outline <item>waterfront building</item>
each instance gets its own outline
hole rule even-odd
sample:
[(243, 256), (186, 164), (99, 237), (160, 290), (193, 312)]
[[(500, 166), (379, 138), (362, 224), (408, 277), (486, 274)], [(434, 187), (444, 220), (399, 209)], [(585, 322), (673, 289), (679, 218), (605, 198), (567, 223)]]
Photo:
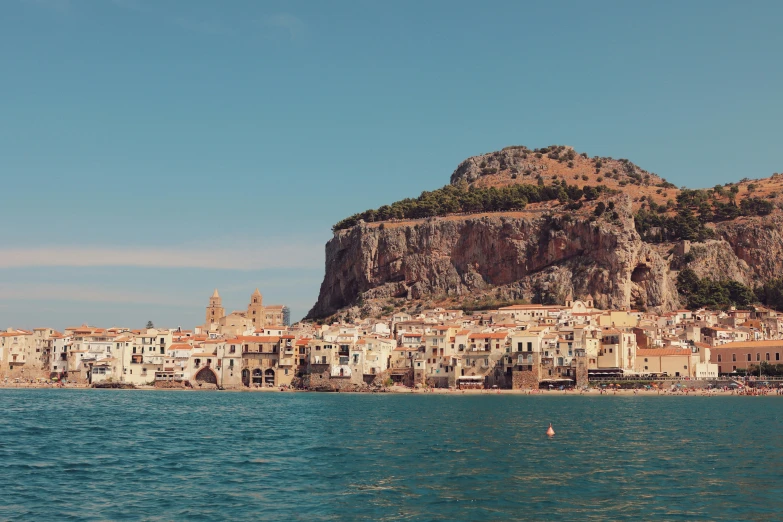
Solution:
[(759, 341), (732, 342), (710, 347), (710, 361), (718, 366), (718, 373), (723, 374), (729, 374), (741, 370), (748, 370), (753, 367), (758, 368), (761, 363), (774, 364), (783, 364), (781, 357), (783, 353), (783, 340), (763, 340)]
[(0, 369), (1, 375), (5, 378), (31, 378), (35, 367), (34, 356), (34, 344), (32, 332), (19, 329), (8, 328), (5, 332), (0, 333)]

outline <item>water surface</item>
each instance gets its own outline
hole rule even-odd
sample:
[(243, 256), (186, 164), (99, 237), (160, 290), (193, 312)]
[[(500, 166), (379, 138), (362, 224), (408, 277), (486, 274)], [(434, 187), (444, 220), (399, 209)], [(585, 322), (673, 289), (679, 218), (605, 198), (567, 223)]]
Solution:
[[(506, 520), (511, 519), (594, 520), (783, 520), (783, 446), (781, 439), (783, 400), (777, 397), (700, 397), (460, 395), (393, 395), (248, 393), (46, 389), (42, 390), (0, 390), (0, 520)], [(553, 440), (544, 435), (549, 421), (558, 433)]]

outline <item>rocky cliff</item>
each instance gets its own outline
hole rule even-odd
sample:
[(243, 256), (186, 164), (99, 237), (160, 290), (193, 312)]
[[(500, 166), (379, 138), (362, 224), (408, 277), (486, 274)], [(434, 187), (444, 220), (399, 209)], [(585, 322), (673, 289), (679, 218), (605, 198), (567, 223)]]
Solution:
[[(777, 209), (772, 215), (707, 224), (714, 232), (714, 239), (686, 246), (686, 242), (645, 243), (634, 227), (634, 213), (639, 207), (640, 194), (655, 194), (658, 198), (665, 189), (675, 196), (680, 191), (656, 177), (651, 180), (667, 187), (659, 191), (654, 184), (642, 182), (635, 186), (637, 191), (622, 190), (570, 208), (555, 201), (516, 211), (450, 215), (423, 219), (364, 223), (336, 232), (326, 246), (326, 272), (318, 300), (307, 317), (314, 318), (326, 317), (346, 307), (359, 306), (366, 313), (377, 313), (381, 307), (399, 303), (454, 306), (486, 296), (498, 301), (525, 299), (531, 302), (563, 303), (567, 296), (593, 296), (597, 306), (605, 308), (639, 307), (664, 312), (682, 306), (676, 288), (676, 272), (686, 264), (702, 277), (737, 280), (749, 286), (783, 274), (783, 219)], [(452, 183), (511, 183), (513, 172), (507, 168), (516, 151), (493, 155), (497, 165), (475, 157), (461, 164), (452, 176)], [(651, 175), (623, 160), (617, 160), (625, 175), (632, 174), (632, 179), (650, 180)], [(499, 182), (486, 179), (509, 174), (509, 180)], [(613, 164), (604, 158), (600, 167), (614, 169)], [(599, 206), (613, 210), (602, 213), (595, 209)], [(555, 160), (559, 165), (548, 169), (550, 174), (564, 162)], [(490, 169), (489, 176), (483, 176), (480, 169)], [(589, 169), (595, 169), (595, 160), (590, 160)]]
[(655, 247), (642, 241), (634, 229), (630, 200), (626, 195), (613, 198), (618, 217), (614, 222), (590, 219), (589, 215), (543, 210), (434, 218), (412, 222), (361, 225), (337, 232), (326, 245), (326, 273), (317, 302), (309, 317), (322, 317), (361, 300), (400, 298), (408, 300), (436, 300), (474, 298), (488, 293), (501, 300), (522, 299), (544, 302), (561, 302), (570, 294), (576, 296), (592, 294), (600, 307), (619, 307), (637, 304), (669, 310), (679, 304), (667, 260)]

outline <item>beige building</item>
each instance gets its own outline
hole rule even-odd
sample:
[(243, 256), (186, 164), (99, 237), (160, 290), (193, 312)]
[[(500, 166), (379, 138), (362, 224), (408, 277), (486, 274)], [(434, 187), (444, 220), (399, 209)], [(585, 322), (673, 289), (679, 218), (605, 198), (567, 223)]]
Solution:
[(225, 317), (225, 309), (222, 304), (222, 300), (216, 288), (210, 298), (206, 311), (205, 328), (208, 331), (216, 328), (222, 318)]
[(691, 350), (686, 348), (657, 348), (653, 349), (638, 349), (636, 355), (636, 373), (645, 374), (663, 375), (671, 377), (686, 377), (695, 378), (695, 364), (698, 360), (697, 356), (695, 361)]
[(0, 334), (0, 376), (6, 378), (22, 378), (27, 379), (41, 377), (35, 370), (40, 368), (40, 362), (35, 360), (35, 344), (33, 338), (33, 333), (23, 330), (17, 330), (10, 328)]
[(284, 305), (278, 305), (264, 306), (262, 294), (257, 288), (251, 296), (246, 312), (232, 312), (232, 317), (227, 317), (218, 290), (215, 289), (206, 309), (205, 322), (204, 327), (206, 331), (214, 331), (219, 330), (227, 336), (241, 335), (254, 329), (260, 329), (272, 325), (287, 325), (290, 319), (288, 308)]
[(242, 384), (247, 387), (264, 387), (285, 386), (289, 385), (295, 375), (298, 362), (297, 349), (292, 339), (285, 339), (279, 336), (243, 336), (229, 342), (232, 343), (236, 342), (241, 348), (242, 363), (241, 378)]

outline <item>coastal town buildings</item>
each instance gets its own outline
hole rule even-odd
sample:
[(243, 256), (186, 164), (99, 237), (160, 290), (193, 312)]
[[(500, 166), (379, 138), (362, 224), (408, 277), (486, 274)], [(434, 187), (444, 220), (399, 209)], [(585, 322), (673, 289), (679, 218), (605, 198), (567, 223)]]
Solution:
[(339, 389), (383, 383), (411, 386), (526, 388), (545, 386), (585, 386), (588, 382), (615, 379), (671, 379), (712, 380), (748, 371), (757, 371), (760, 364), (783, 364), (783, 329), (777, 313), (765, 308), (742, 310), (679, 310), (662, 314), (630, 310), (603, 310), (595, 308), (592, 298), (569, 299), (562, 305), (516, 305), (473, 313), (439, 308), (402, 312), (333, 324), (287, 323), (286, 306), (265, 306), (260, 291), (254, 291), (245, 310), (227, 313), (217, 289), (209, 299), (204, 323), (191, 330), (159, 328), (132, 329), (120, 327), (71, 326), (60, 332), (50, 328), (10, 329), (0, 332), (0, 379), (63, 379), (85, 383), (117, 383), (171, 387), (181, 386), (245, 389), (292, 386), (319, 389)]

